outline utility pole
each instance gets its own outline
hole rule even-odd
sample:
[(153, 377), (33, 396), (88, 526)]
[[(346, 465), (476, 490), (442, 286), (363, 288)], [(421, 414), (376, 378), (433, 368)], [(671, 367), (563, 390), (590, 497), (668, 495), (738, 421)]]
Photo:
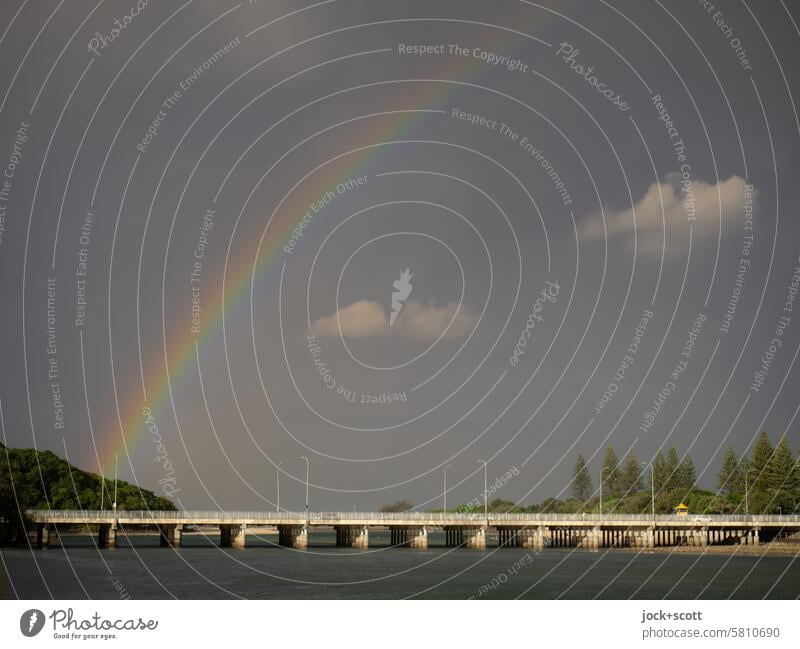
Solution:
[(445, 466), (444, 471), (443, 497), (443, 512), (446, 513), (447, 511), (447, 470), (451, 465), (449, 464)]
[(280, 513), (280, 466), (283, 464), (279, 462), (276, 467), (276, 511)]
[(117, 493), (118, 479), (118, 456), (115, 452), (114, 456), (115, 458), (115, 467), (114, 490), (114, 497), (112, 507), (116, 516), (117, 504), (117, 497), (118, 491)]
[(487, 463), (483, 459), (478, 461), (483, 464), (484, 472), (484, 514), (488, 525), (488, 490)]
[(300, 458), (306, 461), (306, 483), (305, 502), (306, 524), (308, 524), (310, 520), (309, 515), (309, 478), (310, 464), (309, 460), (305, 455)]

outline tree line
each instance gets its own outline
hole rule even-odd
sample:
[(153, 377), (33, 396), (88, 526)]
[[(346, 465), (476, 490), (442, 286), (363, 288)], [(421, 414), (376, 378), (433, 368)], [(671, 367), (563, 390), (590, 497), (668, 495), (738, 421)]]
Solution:
[(574, 509), (576, 505), (587, 511), (599, 510), (601, 491), (605, 512), (612, 507), (621, 512), (634, 513), (650, 510), (651, 491), (655, 492), (656, 511), (669, 514), (682, 501), (693, 511), (709, 513), (749, 513), (753, 514), (792, 513), (800, 501), (800, 458), (794, 455), (786, 435), (782, 434), (774, 446), (766, 432), (760, 432), (750, 455), (738, 455), (733, 447), (728, 447), (723, 457), (715, 492), (697, 487), (695, 465), (688, 452), (681, 454), (671, 446), (665, 456), (661, 451), (646, 465), (631, 451), (620, 461), (611, 445), (605, 451), (598, 484), (596, 489), (584, 457), (579, 454), (574, 464), (570, 500), (550, 503), (563, 509)]

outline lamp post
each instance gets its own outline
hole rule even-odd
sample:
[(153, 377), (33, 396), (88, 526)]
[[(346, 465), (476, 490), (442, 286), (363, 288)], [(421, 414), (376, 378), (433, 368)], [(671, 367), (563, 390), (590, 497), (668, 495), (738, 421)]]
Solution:
[(601, 467), (599, 486), (599, 512), (602, 519), (603, 513), (603, 497), (602, 492), (603, 476), (603, 472)]
[(279, 462), (276, 467), (276, 512), (280, 512), (280, 467), (282, 464), (282, 462)]
[(753, 469), (750, 468), (745, 471), (744, 479), (745, 485), (745, 513), (746, 517), (749, 517), (749, 493), (748, 476)]
[(305, 501), (305, 505), (306, 521), (308, 525), (309, 519), (309, 476), (310, 464), (309, 460), (305, 455), (300, 458), (306, 461), (306, 482)]
[(651, 463), (643, 462), (642, 465), (645, 466), (649, 466), (649, 470), (651, 479), (651, 504), (653, 524), (654, 528), (656, 524), (655, 503), (654, 477), (653, 467)]
[(449, 464), (444, 467), (443, 488), (443, 512), (446, 513), (447, 511), (447, 470), (451, 465)]
[(483, 459), (478, 461), (483, 464), (484, 472), (484, 514), (488, 525), (488, 482), (487, 463)]
[(114, 497), (113, 501), (112, 508), (115, 514), (117, 509), (117, 494), (118, 472), (118, 456), (115, 452), (114, 456), (115, 458), (115, 468), (114, 491)]

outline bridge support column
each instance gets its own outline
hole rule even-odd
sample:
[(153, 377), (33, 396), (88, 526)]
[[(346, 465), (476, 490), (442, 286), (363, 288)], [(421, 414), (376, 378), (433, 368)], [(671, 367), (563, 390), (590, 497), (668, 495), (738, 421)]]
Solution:
[(463, 542), (463, 532), (461, 527), (445, 527), (445, 538), (447, 547), (459, 547)]
[(360, 527), (347, 525), (349, 526), (335, 526), (336, 536), (336, 545), (339, 547), (349, 547), (365, 549), (369, 547), (369, 532), (367, 526)]
[(173, 547), (182, 547), (182, 537), (183, 525), (178, 523), (175, 527), (173, 534)]
[(486, 549), (486, 527), (471, 527), (469, 528), (463, 528), (463, 546), (467, 548), (480, 549)]
[(407, 529), (403, 527), (390, 527), (390, 541), (392, 547), (401, 547), (405, 546), (407, 539)]
[(98, 547), (103, 548), (116, 547), (117, 528), (112, 524), (100, 524), (98, 531)]
[(424, 525), (423, 527), (409, 528), (407, 534), (407, 547), (422, 549), (428, 549), (428, 534), (427, 529)]
[(278, 525), (279, 537), (279, 545), (299, 549), (304, 549), (308, 547), (308, 527), (299, 525)]
[(43, 524), (39, 523), (41, 524), (37, 524), (37, 548), (45, 548), (49, 547), (50, 543), (50, 528), (48, 524)]
[(651, 549), (655, 547), (656, 543), (656, 529), (651, 527), (646, 530), (644, 539), (645, 543), (645, 547)]
[(175, 544), (175, 535), (176, 525), (158, 525), (160, 539), (160, 543), (161, 547), (173, 547)]
[(520, 528), (515, 530), (507, 530), (513, 533), (513, 546), (520, 547), (527, 549), (543, 549), (543, 528)]
[(244, 549), (246, 546), (246, 524), (244, 523), (237, 525), (232, 525), (230, 532), (231, 537), (230, 542), (231, 547), (239, 549)]

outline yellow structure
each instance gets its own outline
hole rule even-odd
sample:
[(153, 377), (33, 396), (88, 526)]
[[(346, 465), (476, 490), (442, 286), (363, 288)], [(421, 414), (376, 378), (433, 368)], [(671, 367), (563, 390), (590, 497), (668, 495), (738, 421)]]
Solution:
[(687, 516), (688, 514), (688, 507), (682, 501), (674, 510), (676, 515), (683, 516)]

